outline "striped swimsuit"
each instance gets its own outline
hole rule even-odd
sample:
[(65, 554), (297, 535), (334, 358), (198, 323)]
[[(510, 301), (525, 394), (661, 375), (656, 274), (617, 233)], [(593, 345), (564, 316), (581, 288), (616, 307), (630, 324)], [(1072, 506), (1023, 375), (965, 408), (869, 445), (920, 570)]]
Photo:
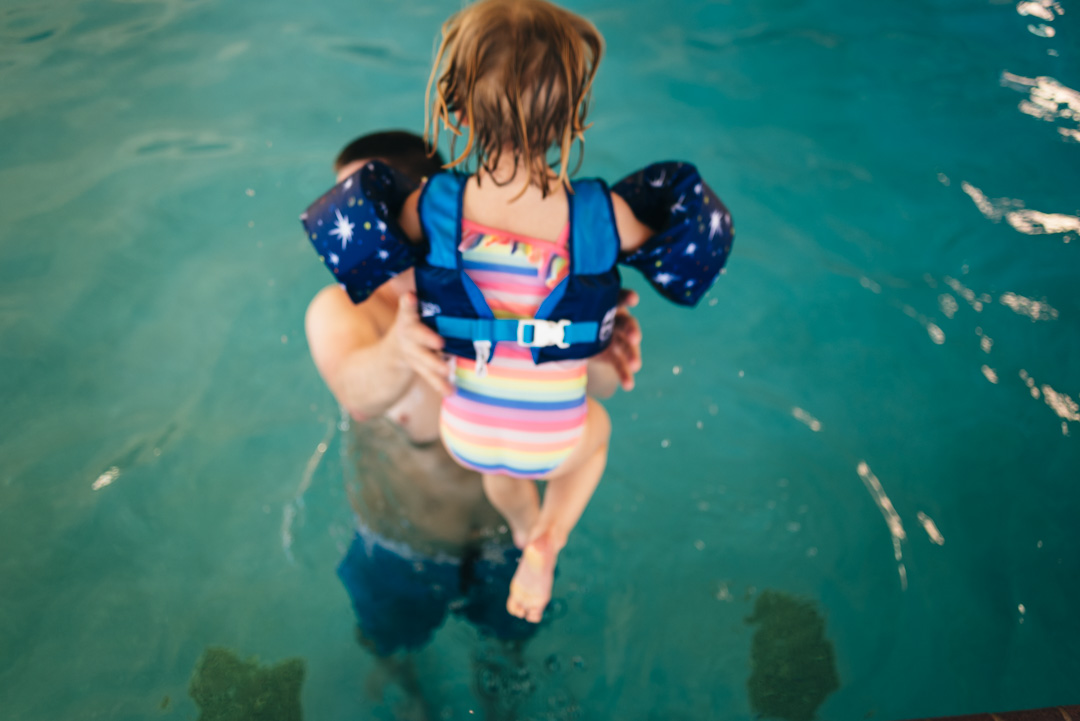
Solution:
[[(484, 375), (477, 375), (475, 361), (457, 358), (455, 372), (457, 391), (443, 401), (440, 429), (446, 447), (459, 463), (476, 471), (533, 479), (545, 477), (568, 457), (583, 433), (586, 417), (586, 360), (557, 361), (536, 365), (529, 349), (512, 342), (499, 342)], [(568, 225), (558, 243), (515, 236), (463, 220), (461, 252), (464, 270), (482, 292), (496, 319), (531, 319), (552, 288), (568, 275)]]

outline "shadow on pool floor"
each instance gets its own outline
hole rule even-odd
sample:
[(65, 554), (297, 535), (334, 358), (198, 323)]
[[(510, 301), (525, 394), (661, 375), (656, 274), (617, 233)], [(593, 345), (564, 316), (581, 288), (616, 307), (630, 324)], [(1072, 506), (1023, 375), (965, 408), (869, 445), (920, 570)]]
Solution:
[(272, 665), (260, 665), (255, 657), (243, 661), (231, 650), (212, 646), (206, 649), (197, 662), (187, 691), (200, 710), (199, 721), (302, 721), (303, 716), (300, 695), (306, 670), (304, 659), (291, 658)]
[(833, 645), (825, 636), (825, 621), (814, 603), (780, 591), (765, 590), (758, 598), (747, 622), (758, 626), (751, 644), (751, 675), (747, 683), (751, 708), (758, 715), (790, 721), (812, 721), (827, 696), (838, 689), (840, 684), (836, 666)]

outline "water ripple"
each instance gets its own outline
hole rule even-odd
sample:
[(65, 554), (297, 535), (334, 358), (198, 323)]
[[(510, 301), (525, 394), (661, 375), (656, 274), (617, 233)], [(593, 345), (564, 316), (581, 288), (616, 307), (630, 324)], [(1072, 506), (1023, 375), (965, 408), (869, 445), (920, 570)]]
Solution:
[(892, 540), (893, 548), (902, 590), (907, 590), (907, 576), (906, 567), (903, 560), (902, 544), (907, 538), (901, 519), (879, 480), (865, 461), (860, 461), (857, 466), (857, 472), (885, 519)]
[(1059, 125), (1058, 132), (1065, 140), (1080, 141), (1080, 93), (1049, 76), (1041, 76), (1030, 78), (1003, 71), (1000, 82), (1002, 86), (1021, 92), (1027, 93), (1027, 98), (1019, 103), (1018, 108), (1022, 113), (1047, 122), (1062, 122), (1064, 126)]
[(1076, 216), (1058, 213), (1047, 213), (1026, 208), (1023, 200), (1006, 198), (991, 199), (982, 190), (964, 180), (961, 184), (962, 190), (967, 194), (983, 216), (995, 222), (999, 222), (1004, 219), (1007, 224), (1015, 230), (1026, 235), (1066, 234), (1065, 239), (1066, 244), (1071, 238), (1070, 233), (1080, 232), (1080, 216)]

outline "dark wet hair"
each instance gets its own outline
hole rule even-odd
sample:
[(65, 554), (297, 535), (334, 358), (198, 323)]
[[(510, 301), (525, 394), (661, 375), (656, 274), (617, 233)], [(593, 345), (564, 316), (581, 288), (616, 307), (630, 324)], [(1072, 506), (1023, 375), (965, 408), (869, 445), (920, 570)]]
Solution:
[(430, 157), (423, 137), (407, 131), (395, 130), (367, 134), (352, 141), (339, 153), (334, 164), (335, 171), (357, 160), (370, 159), (380, 159), (417, 182), (438, 172), (444, 166), (444, 160), (438, 153)]

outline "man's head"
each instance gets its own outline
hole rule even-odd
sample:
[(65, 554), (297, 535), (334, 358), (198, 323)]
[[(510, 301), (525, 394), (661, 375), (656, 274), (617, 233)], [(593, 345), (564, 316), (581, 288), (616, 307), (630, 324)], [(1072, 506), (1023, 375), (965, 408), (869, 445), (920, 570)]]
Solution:
[(428, 156), (427, 149), (422, 137), (406, 131), (384, 131), (361, 136), (350, 143), (341, 151), (334, 163), (334, 168), (338, 182), (354, 173), (365, 163), (371, 160), (380, 160), (418, 183), (440, 171), (444, 164), (443, 158), (437, 153), (433, 156)]

